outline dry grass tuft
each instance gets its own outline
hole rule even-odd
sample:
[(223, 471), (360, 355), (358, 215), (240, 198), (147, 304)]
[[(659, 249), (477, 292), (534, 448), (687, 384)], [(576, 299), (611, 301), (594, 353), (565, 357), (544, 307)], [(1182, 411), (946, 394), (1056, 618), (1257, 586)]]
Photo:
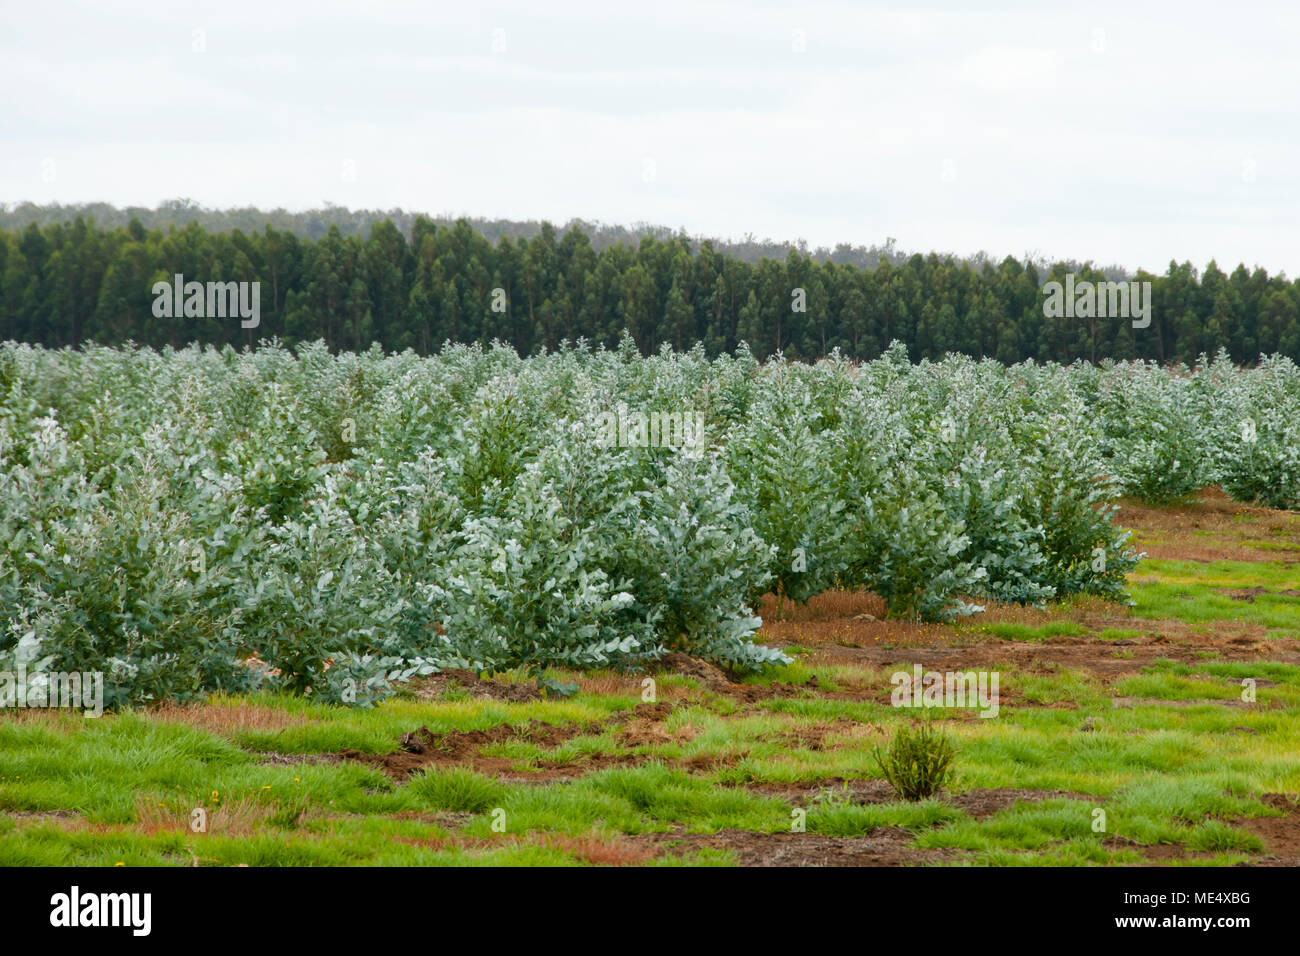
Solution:
[(641, 865), (654, 858), (655, 854), (649, 849), (638, 845), (621, 836), (610, 838), (593, 833), (575, 837), (562, 834), (551, 834), (546, 837), (544, 845), (569, 853), (577, 858), (593, 865), (611, 866)]
[(244, 798), (225, 803), (208, 803), (203, 806), (205, 831), (192, 828), (196, 819), (194, 812), (199, 807), (180, 807), (170, 804), (163, 804), (142, 794), (137, 798), (136, 811), (139, 831), (149, 834), (184, 832), (200, 836), (204, 835), (241, 836), (251, 835), (267, 825), (270, 817), (277, 811), (275, 806)]
[(200, 728), (228, 738), (247, 730), (276, 730), (306, 725), (309, 721), (306, 715), (217, 696), (201, 703), (184, 705), (168, 702), (151, 709), (147, 715), (152, 719), (170, 723), (182, 723)]

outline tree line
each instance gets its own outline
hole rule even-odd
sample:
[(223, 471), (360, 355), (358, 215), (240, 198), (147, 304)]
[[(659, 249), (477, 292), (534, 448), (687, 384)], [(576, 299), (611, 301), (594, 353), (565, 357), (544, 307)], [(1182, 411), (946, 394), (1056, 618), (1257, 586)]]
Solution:
[[(138, 218), (147, 230), (181, 228), (194, 221), (213, 232), (256, 232), (268, 225), (277, 230), (292, 232), (301, 238), (320, 239), (335, 225), (343, 236), (367, 235), (377, 223), (390, 219), (409, 240), (419, 213), (402, 209), (353, 209), (328, 203), (323, 207), (294, 212), (278, 208), (266, 211), (254, 207), (210, 208), (185, 198), (161, 201), (155, 208), (134, 205), (121, 208), (102, 202), (69, 204), (0, 203), (0, 230), (21, 231), (34, 222), (38, 226), (72, 222), (79, 215), (106, 228), (126, 227), (132, 218)], [(909, 255), (890, 238), (870, 246), (839, 243), (833, 248), (820, 246), (810, 250), (807, 241), (783, 242), (747, 234), (738, 240), (712, 239), (714, 250), (754, 263), (764, 258), (784, 258), (792, 248), (816, 258), (873, 269), (883, 257), (901, 265)], [(587, 234), (597, 252), (619, 243), (636, 246), (646, 235), (658, 239), (685, 235), (684, 231), (642, 222), (628, 226), (573, 218), (560, 231), (575, 227)], [(494, 246), (505, 235), (516, 241), (533, 239), (543, 230), (542, 221), (462, 217)], [(440, 228), (454, 226), (457, 216), (424, 216)], [(690, 238), (692, 251), (698, 251), (703, 237)], [(968, 258), (978, 264), (989, 257), (982, 252)]]
[[(366, 234), (346, 234), (334, 223), (316, 240), (282, 228), (211, 230), (197, 222), (148, 229), (137, 215), (112, 228), (80, 215), (73, 220), (0, 231), (0, 338), (57, 347), (93, 342), (178, 347), (193, 342), (240, 347), (274, 336), (289, 346), (322, 338), (331, 349), (436, 352), (444, 342), (507, 342), (525, 355), (579, 340), (614, 347), (626, 332), (644, 353), (702, 345), (711, 356), (747, 343), (756, 356), (812, 359), (837, 350), (852, 359), (875, 359), (894, 339), (904, 342), (913, 361), (958, 352), (1005, 362), (1133, 359), (1188, 362), (1223, 348), (1240, 364), (1278, 351), (1300, 362), (1300, 282), (1240, 265), (1227, 275), (1212, 260), (1201, 273), (1188, 262), (1171, 262), (1163, 276), (1140, 271), (1132, 279), (1151, 282), (1151, 322), (1143, 329), (1124, 318), (1045, 316), (1043, 285), (1073, 272), (1081, 282), (1118, 278), (1114, 270), (1063, 262), (964, 260), (940, 255), (879, 256), (870, 268), (789, 246), (783, 258), (765, 257), (753, 262), (684, 235), (650, 233), (597, 248), (588, 232), (574, 224), (562, 232), (546, 222), (530, 238), (501, 234), (494, 243), (464, 218), (449, 224), (416, 215), (407, 233), (390, 219), (376, 221)], [(156, 317), (153, 286), (178, 274), (188, 282), (260, 282), (261, 321), (255, 329), (218, 316)]]

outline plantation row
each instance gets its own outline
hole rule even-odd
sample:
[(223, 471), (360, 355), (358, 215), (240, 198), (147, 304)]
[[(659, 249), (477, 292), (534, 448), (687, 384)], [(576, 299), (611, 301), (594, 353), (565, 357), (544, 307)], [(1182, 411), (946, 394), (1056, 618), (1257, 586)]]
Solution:
[(241, 354), (230, 349), (50, 351), (12, 343), (0, 346), (0, 669), (105, 670), (107, 704), (270, 686), (365, 704), (389, 692), (391, 681), (436, 667), (635, 666), (676, 647), (742, 671), (784, 657), (754, 643), (756, 598), (771, 589), (800, 602), (829, 587), (866, 588), (887, 599), (891, 613), (938, 620), (979, 611), (980, 599), (1031, 602), (1078, 592), (1123, 598), (1125, 576), (1138, 562), (1108, 503), (1124, 492), (1162, 500), (1215, 481), (1233, 494), (1291, 508), (1300, 502), (1300, 372), (1284, 357), (1241, 371), (1224, 360), (1175, 374), (1144, 364), (1010, 367), (958, 357), (911, 366), (900, 344), (872, 363), (760, 364), (746, 351), (709, 361), (702, 350), (642, 358), (629, 339), (616, 351), (574, 349), (523, 360), (508, 348), (450, 347), (438, 356), (330, 353), (319, 343), (292, 354), (274, 345)]

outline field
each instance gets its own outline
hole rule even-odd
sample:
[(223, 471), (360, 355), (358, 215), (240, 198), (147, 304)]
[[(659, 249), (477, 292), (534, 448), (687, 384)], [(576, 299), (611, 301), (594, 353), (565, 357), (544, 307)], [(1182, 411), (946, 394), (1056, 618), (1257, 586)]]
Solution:
[[(345, 709), (281, 695), (232, 696), (108, 715), (96, 721), (52, 711), (28, 711), (0, 722), (0, 865), (277, 865), (600, 864), (711, 865), (1210, 864), (1297, 865), (1300, 859), (1300, 626), (1300, 515), (1240, 506), (1211, 490), (1179, 508), (1126, 507), (1120, 514), (1152, 557), (1132, 576), (1133, 607), (1099, 599), (989, 609), (978, 623), (930, 624), (875, 619), (885, 610), (871, 594), (828, 593), (764, 626), (759, 636), (795, 662), (735, 683), (715, 666), (677, 654), (655, 672), (655, 703), (642, 702), (644, 677), (605, 672), (556, 672), (582, 688), (570, 698), (548, 699), (517, 672), (486, 679), (462, 670), (416, 680), (371, 710)], [(911, 803), (895, 798), (871, 759), (870, 749), (915, 715), (890, 705), (890, 674), (919, 662), (930, 669), (999, 671), (1001, 713), (988, 721), (972, 710), (942, 710), (936, 719), (957, 743), (956, 780), (934, 799)], [(1257, 682), (1256, 700), (1242, 701), (1242, 678)], [(206, 833), (191, 828), (198, 807), (206, 811)], [(805, 810), (805, 833), (791, 832), (798, 809)], [(1105, 830), (1094, 831), (1095, 810), (1105, 810)], [(776, 618), (770, 595), (761, 613)]]
[[(571, 350), (526, 360), (505, 349), (448, 349), (438, 358), (226, 350), (53, 352), (0, 346), (0, 676), (24, 668), (40, 690), (71, 670), (103, 675), (104, 716), (16, 703), (10, 681), (0, 687), (0, 865), (395, 865), (472, 864), (817, 865), (1298, 864), (1300, 856), (1300, 513), (1300, 373), (1284, 358), (1250, 369), (1000, 365), (957, 358), (911, 366), (895, 349), (875, 363), (759, 364), (750, 358)], [(953, 776), (931, 798), (900, 800), (874, 755), (923, 717), (954, 744)], [(990, 684), (991, 698), (899, 707), (898, 675), (967, 675)]]

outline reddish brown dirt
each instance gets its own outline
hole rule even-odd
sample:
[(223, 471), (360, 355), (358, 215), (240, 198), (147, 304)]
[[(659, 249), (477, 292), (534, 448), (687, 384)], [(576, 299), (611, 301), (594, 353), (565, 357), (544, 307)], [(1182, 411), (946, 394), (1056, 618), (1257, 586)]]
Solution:
[(671, 652), (658, 662), (656, 673), (669, 673), (694, 679), (709, 691), (727, 696), (741, 702), (753, 702), (775, 698), (800, 696), (804, 688), (817, 688), (816, 678), (812, 678), (804, 685), (776, 682), (766, 685), (754, 685), (739, 683), (731, 675), (714, 665), (680, 652)]
[[(732, 675), (717, 666), (681, 652), (672, 652), (657, 661), (649, 673), (656, 675), (668, 674), (692, 678), (709, 691), (726, 695), (743, 702), (799, 695), (802, 686), (816, 687), (815, 677), (805, 685), (774, 683), (769, 687), (738, 683)], [(449, 692), (464, 691), (472, 697), (517, 702), (540, 700), (543, 695), (532, 685), (514, 684), (498, 679), (485, 679), (468, 670), (448, 670), (411, 682), (411, 688), (420, 699), (435, 700), (445, 698)], [(638, 697), (642, 692), (641, 677), (622, 677), (611, 675), (592, 677), (576, 674), (572, 678), (577, 680), (582, 690), (597, 693), (621, 693)], [(656, 696), (664, 698), (663, 704), (695, 696), (689, 689), (672, 686), (656, 686)]]
[(28, 810), (5, 810), (0, 812), (0, 817), (9, 818), (27, 824), (49, 823), (56, 824), (75, 824), (81, 819), (71, 811), (59, 810), (32, 811)]
[(426, 677), (411, 681), (410, 687), (418, 698), (427, 700), (440, 699), (452, 691), (463, 691), (473, 698), (490, 699), (515, 702), (524, 702), (542, 699), (541, 691), (534, 685), (511, 683), (498, 679), (484, 679), (472, 671), (460, 669), (448, 669)]
[(1269, 709), (1285, 709), (1285, 702), (1275, 699), (1267, 704), (1243, 701), (1237, 698), (1197, 698), (1172, 700), (1160, 698), (1114, 697), (1111, 702), (1115, 708), (1131, 708), (1137, 706), (1158, 706), (1179, 709), (1211, 705), (1237, 709), (1254, 710), (1262, 708)]
[(504, 834), (490, 838), (477, 838), (454, 834), (443, 837), (415, 837), (393, 836), (396, 841), (431, 850), (456, 849), (483, 852), (499, 849), (505, 846), (542, 846), (563, 851), (589, 864), (603, 866), (639, 865), (649, 862), (657, 855), (654, 846), (622, 836), (607, 837), (597, 833), (574, 836), (556, 833), (548, 834), (534, 832), (525, 835)]
[(1207, 851), (1190, 851), (1181, 844), (1158, 844), (1144, 845), (1121, 836), (1114, 836), (1101, 841), (1113, 854), (1122, 851), (1134, 851), (1142, 858), (1142, 862), (1135, 865), (1146, 866), (1166, 866), (1179, 862), (1212, 859), (1217, 854)]
[[(899, 798), (887, 782), (880, 780), (833, 777), (811, 783), (751, 783), (743, 786), (754, 791), (779, 797), (798, 807), (811, 807), (824, 800), (845, 802), (851, 805), (866, 805), (898, 802)], [(978, 820), (1010, 808), (1021, 802), (1037, 802), (1053, 799), (1064, 799), (1095, 802), (1095, 797), (1064, 790), (1039, 790), (1012, 788), (975, 788), (962, 793), (939, 792), (939, 797), (944, 803), (961, 810)]]
[(598, 725), (554, 725), (534, 720), (523, 726), (501, 724), (487, 729), (466, 731), (452, 730), (438, 735), (424, 726), (402, 736), (397, 750), (383, 755), (344, 750), (335, 755), (284, 755), (292, 760), (313, 759), (335, 759), (352, 760), (379, 768), (396, 780), (403, 781), (411, 775), (434, 766), (458, 765), (511, 780), (545, 783), (567, 778), (579, 766), (584, 772), (615, 766), (630, 766), (659, 758), (642, 754), (612, 755), (606, 754), (578, 755), (568, 761), (539, 761), (537, 770), (523, 769), (515, 759), (483, 756), (482, 749), (511, 740), (525, 740), (540, 747), (551, 749), (577, 736), (600, 733), (606, 727), (621, 725), (623, 742), (629, 746), (653, 745), (670, 741), (691, 739), (695, 732), (684, 729), (672, 734), (662, 724), (671, 715), (673, 706), (670, 702), (641, 703), (631, 710), (618, 712)]
[(654, 673), (665, 673), (693, 678), (709, 688), (731, 684), (730, 679), (721, 669), (715, 665), (678, 651), (674, 651), (660, 658), (653, 669)]
[(554, 760), (540, 761), (537, 765), (538, 770), (525, 773), (517, 773), (510, 779), (514, 782), (535, 782), (541, 784), (559, 783), (578, 779), (587, 774), (605, 770), (639, 766), (658, 759), (644, 754), (626, 754), (593, 753), (579, 755), (567, 760)]
[[(1190, 661), (1198, 650), (1213, 650), (1226, 660), (1251, 660), (1266, 652), (1271, 660), (1300, 663), (1300, 642), (1268, 640), (1262, 625), (1232, 621), (1205, 622), (1212, 634), (1198, 633), (1191, 625), (1177, 621), (1150, 621), (1128, 617), (1122, 609), (1099, 598), (1076, 601), (1068, 617), (1095, 634), (1110, 628), (1140, 631), (1137, 640), (1104, 641), (1091, 637), (1056, 637), (1042, 643), (1001, 641), (980, 629), (994, 623), (1044, 625), (1060, 618), (1060, 613), (989, 601), (979, 618), (947, 625), (885, 619), (886, 608), (879, 596), (842, 592), (821, 594), (804, 606), (778, 601), (774, 595), (765, 596), (759, 610), (764, 621), (758, 640), (778, 647), (795, 644), (816, 649), (820, 655), (809, 662), (860, 660), (866, 665), (918, 660), (892, 649), (928, 648), (953, 665), (990, 663), (989, 651), (976, 648), (991, 644), (1004, 660), (1025, 656), (1087, 670), (1104, 677), (1137, 672), (1157, 656)], [(1250, 560), (1300, 563), (1300, 514), (1233, 502), (1217, 488), (1206, 488), (1187, 504), (1173, 508), (1153, 508), (1125, 501), (1116, 520), (1139, 533), (1139, 548), (1152, 557), (1193, 561)], [(1238, 601), (1253, 602), (1266, 588), (1223, 589)], [(1114, 657), (1116, 650), (1131, 651), (1132, 659)], [(1300, 597), (1300, 590), (1279, 591), (1284, 597)], [(1262, 544), (1278, 545), (1282, 550), (1262, 548)]]
[(581, 725), (553, 725), (534, 720), (523, 726), (499, 725), (483, 730), (462, 731), (453, 730), (437, 735), (424, 726), (403, 736), (398, 750), (382, 755), (363, 753), (353, 750), (340, 751), (338, 757), (377, 767), (395, 779), (404, 780), (412, 774), (434, 766), (456, 764), (487, 773), (507, 771), (517, 762), (511, 759), (482, 757), (480, 753), (484, 747), (510, 740), (527, 740), (540, 746), (552, 747), (588, 731)]
[(462, 811), (435, 811), (437, 812), (407, 810), (394, 814), (395, 818), (426, 824), (430, 824), (449, 829), (456, 829), (467, 823), (475, 817), (474, 812)]
[[(1175, 638), (1163, 633), (1148, 633), (1134, 640), (1114, 641), (1083, 637), (1056, 637), (1040, 643), (989, 639), (966, 646), (888, 647), (875, 644), (852, 646), (819, 643), (808, 634), (800, 635), (800, 644), (816, 648), (801, 660), (811, 666), (830, 664), (855, 664), (878, 669), (898, 668), (908, 670), (916, 663), (933, 670), (994, 670), (1001, 666), (1029, 672), (1046, 667), (1086, 671), (1104, 680), (1137, 674), (1159, 657), (1190, 664), (1203, 660), (1197, 652), (1212, 651), (1220, 660), (1249, 662), (1263, 660), (1300, 664), (1300, 641), (1263, 638), (1263, 629), (1233, 623), (1223, 634), (1199, 635), (1174, 623), (1166, 629), (1183, 632)], [(1131, 629), (1138, 625), (1150, 626), (1153, 622), (1124, 621)]]
[[(1300, 514), (1235, 502), (1215, 486), (1197, 492), (1188, 502), (1169, 508), (1150, 507), (1135, 501), (1122, 501), (1116, 520), (1119, 525), (1136, 530), (1134, 546), (1152, 558), (1208, 562), (1218, 560), (1300, 562)], [(1261, 547), (1266, 542), (1275, 547)]]
[(828, 746), (828, 738), (832, 736), (845, 736), (864, 726), (856, 721), (840, 720), (798, 727), (778, 735), (777, 739), (782, 743), (792, 748), (805, 749), (816, 752), (824, 751)]
[(681, 743), (688, 742), (697, 736), (698, 731), (688, 725), (673, 731), (667, 729), (665, 722), (672, 712), (672, 705), (666, 702), (662, 702), (655, 704), (643, 704), (634, 712), (635, 716), (624, 724), (618, 735), (618, 740), (624, 747), (633, 748), (658, 745), (672, 742)]
[(646, 834), (636, 838), (638, 842), (678, 856), (704, 849), (724, 850), (732, 853), (740, 866), (753, 867), (780, 866), (789, 867), (812, 866), (886, 866), (923, 865), (960, 859), (967, 854), (949, 849), (921, 850), (911, 846), (915, 836), (904, 828), (877, 828), (864, 837), (831, 837), (813, 833), (763, 833), (735, 830), (722, 830), (713, 834), (689, 834), (679, 830), (668, 833)]
[[(1221, 659), (1300, 661), (1300, 641), (1268, 640), (1230, 630), (1229, 636), (1189, 634), (1184, 627), (1179, 642), (1153, 630), (1134, 640), (1115, 641), (1063, 636), (1036, 643), (985, 639), (967, 646), (902, 647), (822, 645), (804, 659), (809, 664), (855, 664), (878, 670), (909, 669), (917, 662), (928, 670), (1008, 670), (999, 687), (1000, 705), (1045, 706), (1025, 699), (1016, 686), (1016, 673), (1050, 673), (1063, 668), (1084, 670), (1106, 681), (1137, 673), (1157, 657), (1198, 663), (1198, 652), (1212, 648)], [(746, 754), (704, 755), (669, 761), (651, 754), (577, 754), (565, 759), (540, 760), (530, 768), (508, 758), (484, 757), (483, 748), (511, 739), (526, 739), (550, 749), (573, 737), (617, 727), (619, 744), (631, 749), (691, 741), (698, 732), (688, 725), (670, 731), (665, 723), (675, 704), (669, 699), (616, 714), (602, 724), (588, 727), (546, 725), (535, 721), (523, 729), (502, 725), (484, 731), (454, 731), (437, 738), (424, 728), (405, 738), (400, 749), (384, 756), (347, 751), (334, 755), (287, 755), (276, 761), (351, 759), (377, 766), (399, 781), (432, 765), (458, 764), (515, 781), (551, 784), (605, 768), (636, 766), (657, 759), (693, 772), (736, 765)], [(694, 678), (710, 691), (747, 705), (771, 699), (813, 695), (833, 699), (890, 701), (890, 685), (873, 680), (832, 692), (818, 687), (815, 678), (804, 684), (734, 684), (720, 668), (677, 652), (661, 660), (657, 673), (669, 672)], [(789, 732), (787, 742), (796, 747), (825, 749), (828, 735), (858, 733), (862, 725), (840, 722)], [(445, 680), (478, 688), (484, 697), (530, 689), (515, 685), (498, 685), (466, 672), (446, 672)], [(839, 611), (871, 602), (859, 595), (826, 595), (826, 603)], [(945, 715), (952, 720), (977, 720), (975, 711), (957, 710)], [(817, 602), (799, 610), (802, 617), (816, 617), (824, 611)], [(1067, 699), (1047, 706), (1070, 709), (1078, 705)], [(1134, 703), (1121, 697), (1116, 706)]]
[[(1260, 798), (1262, 803), (1282, 812), (1283, 816), (1229, 819), (1228, 824), (1255, 834), (1263, 841), (1265, 848), (1263, 855), (1252, 856), (1247, 866), (1288, 867), (1300, 866), (1300, 797), (1271, 792)], [(1131, 849), (1140, 853), (1147, 864), (1162, 865), (1183, 861), (1206, 860), (1214, 858), (1217, 854), (1212, 851), (1191, 851), (1181, 844), (1141, 845), (1121, 836), (1114, 836), (1103, 842), (1114, 849)]]
[(1275, 793), (1263, 795), (1260, 801), (1273, 808), (1283, 812), (1284, 816), (1247, 818), (1231, 821), (1234, 825), (1254, 833), (1264, 842), (1266, 855), (1252, 860), (1252, 865), (1300, 867), (1300, 796)]
[(1246, 589), (1235, 589), (1216, 588), (1216, 590), (1237, 600), (1249, 603), (1254, 603), (1259, 595), (1271, 594), (1294, 598), (1300, 598), (1300, 590), (1292, 589), (1286, 589), (1274, 591), (1261, 587), (1255, 587)]

